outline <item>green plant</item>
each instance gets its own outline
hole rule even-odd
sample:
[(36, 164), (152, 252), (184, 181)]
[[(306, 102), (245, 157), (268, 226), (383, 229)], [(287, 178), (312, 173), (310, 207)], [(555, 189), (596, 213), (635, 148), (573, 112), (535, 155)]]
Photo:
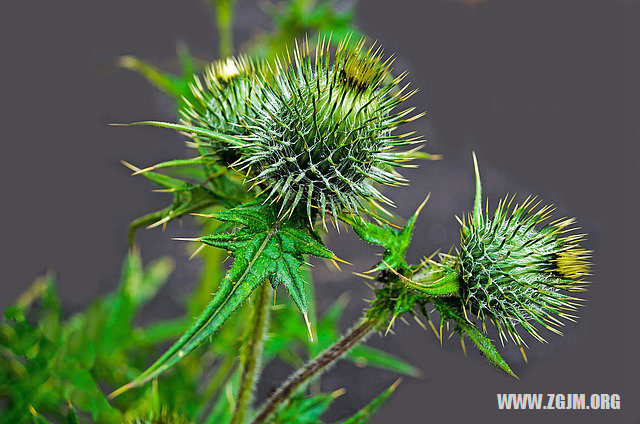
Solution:
[[(194, 76), (193, 60), (184, 53), (184, 78), (173, 78), (132, 57), (123, 58), (120, 63), (141, 73), (177, 100), (180, 123), (148, 121), (134, 124), (174, 129), (188, 136), (196, 155), (141, 168), (124, 162), (135, 174), (146, 178), (174, 197), (170, 206), (132, 221), (128, 235), (133, 249), (126, 259), (119, 289), (82, 312), (63, 319), (52, 276), (42, 277), (6, 312), (0, 328), (0, 394), (5, 400), (1, 422), (45, 422), (49, 419), (78, 422), (88, 417), (98, 422), (315, 423), (342, 392), (308, 394), (303, 390), (341, 357), (411, 376), (418, 375), (415, 367), (388, 354), (361, 344), (375, 331), (388, 333), (398, 317), (410, 315), (425, 328), (424, 318), (442, 343), (444, 328), (451, 322), (463, 345), (467, 337), (494, 367), (516, 377), (487, 335), (487, 321), (495, 325), (502, 344), (510, 337), (524, 353), (525, 342), (518, 329), (544, 341), (536, 325), (559, 334), (560, 319), (572, 319), (580, 300), (571, 293), (584, 290), (590, 253), (579, 246), (584, 236), (572, 234), (572, 218), (548, 222), (551, 210), (530, 199), (512, 207), (513, 197), (500, 201), (493, 215), (483, 210), (480, 176), (474, 154), (476, 193), (472, 211), (461, 220), (460, 245), (446, 254), (432, 254), (416, 265), (405, 260), (416, 222), (429, 196), (401, 229), (383, 206), (393, 204), (380, 187), (408, 184), (396, 169), (415, 159), (438, 159), (419, 150), (420, 137), (401, 132), (403, 125), (421, 116), (399, 106), (413, 94), (399, 85), (405, 75), (392, 76), (391, 61), (379, 49), (345, 35), (333, 43), (319, 31), (314, 48), (306, 38), (284, 56), (269, 54), (223, 58), (206, 67), (202, 76)], [(168, 278), (173, 265), (165, 258), (144, 268), (133, 242), (137, 228), (163, 226), (190, 213), (202, 226), (202, 235), (190, 239), (203, 259), (203, 277), (187, 301), (185, 316), (145, 327), (135, 326), (135, 315)], [(309, 256), (345, 263), (322, 243), (327, 217), (336, 229), (350, 226), (361, 239), (384, 248), (380, 262), (361, 276), (373, 282), (373, 299), (360, 320), (340, 338), (337, 324), (345, 302), (340, 297), (322, 317), (317, 316), (311, 275), (305, 265)], [(264, 365), (276, 357), (298, 368), (261, 406), (254, 405), (253, 393)], [(311, 24), (297, 26), (287, 20), (308, 13), (311, 2), (293, 1), (272, 39), (294, 39)], [(232, 1), (216, 1), (222, 53), (230, 54)], [(397, 382), (344, 423), (365, 423), (395, 389)], [(272, 41), (263, 43), (264, 49), (283, 52), (281, 44)], [(274, 296), (280, 285), (290, 294), (276, 302)], [(438, 329), (428, 313), (431, 305), (440, 317)], [(165, 342), (176, 341), (149, 366)], [(234, 257), (227, 270), (223, 264), (226, 255)], [(107, 397), (103, 387), (116, 389)]]

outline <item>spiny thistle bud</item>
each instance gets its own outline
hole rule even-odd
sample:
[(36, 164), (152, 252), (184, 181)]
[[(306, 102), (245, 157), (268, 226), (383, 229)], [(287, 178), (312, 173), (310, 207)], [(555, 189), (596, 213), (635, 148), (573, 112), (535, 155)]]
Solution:
[(459, 256), (459, 271), (461, 279), (461, 295), (464, 308), (477, 316), (486, 332), (486, 321), (492, 322), (496, 327), (502, 344), (506, 338), (505, 333), (516, 343), (521, 346), (526, 344), (518, 332), (519, 325), (538, 340), (544, 342), (534, 323), (556, 333), (563, 334), (557, 329), (564, 324), (557, 317), (573, 320), (576, 316), (572, 314), (580, 300), (568, 293), (583, 291), (585, 283), (581, 280), (589, 273), (590, 252), (580, 247), (579, 243), (585, 239), (583, 234), (573, 234), (575, 220), (564, 218), (548, 222), (553, 208), (549, 206), (539, 207), (540, 203), (529, 197), (520, 205), (512, 206), (515, 197), (507, 197), (501, 200), (492, 216), (488, 214), (488, 203), (483, 214), (481, 208), (481, 188), (476, 164), (477, 188), (474, 212), (461, 221), (462, 225)]
[(364, 50), (364, 39), (351, 48), (347, 39), (341, 42), (332, 58), (327, 41), (321, 40), (312, 54), (307, 43), (296, 49), (292, 59), (278, 60), (268, 76), (255, 79), (257, 95), (250, 100), (250, 111), (247, 115), (247, 132), (236, 147), (240, 159), (233, 165), (247, 172), (251, 181), (268, 191), (267, 200), (278, 201), (287, 212), (291, 212), (299, 205), (305, 205), (310, 222), (319, 211), (324, 223), (325, 211), (330, 211), (335, 220), (341, 211), (355, 212), (364, 206), (385, 204), (392, 205), (391, 201), (376, 188), (374, 184), (397, 185), (407, 182), (394, 170), (394, 166), (407, 166), (404, 162), (411, 159), (411, 152), (397, 152), (397, 147), (419, 142), (412, 134), (395, 135), (391, 133), (397, 126), (421, 116), (408, 117), (413, 108), (397, 112), (395, 108), (415, 92), (404, 94), (406, 87), (397, 88), (404, 75), (391, 79), (389, 72), (391, 58), (383, 61), (380, 48)]
[[(196, 100), (195, 105), (184, 99), (186, 106), (179, 111), (185, 125), (193, 126), (227, 134), (243, 135), (247, 133), (246, 118), (250, 112), (247, 102), (254, 94), (252, 79), (261, 66), (245, 56), (235, 58), (230, 57), (224, 60), (216, 61), (209, 65), (204, 72), (202, 80), (196, 76), (190, 86), (193, 96)], [(215, 154), (225, 164), (230, 164), (238, 159), (236, 152), (231, 150), (227, 145), (195, 135), (190, 135), (195, 141), (197, 146)]]

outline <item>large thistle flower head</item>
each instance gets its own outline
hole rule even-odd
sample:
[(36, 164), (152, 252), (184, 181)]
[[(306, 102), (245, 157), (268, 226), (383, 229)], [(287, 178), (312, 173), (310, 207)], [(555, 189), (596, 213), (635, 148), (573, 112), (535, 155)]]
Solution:
[(589, 265), (590, 252), (579, 246), (585, 235), (575, 233), (574, 218), (550, 219), (553, 208), (549, 206), (540, 207), (540, 202), (530, 197), (521, 204), (514, 205), (514, 196), (502, 198), (493, 214), (489, 214), (487, 205), (482, 212), (480, 182), (476, 164), (477, 188), (474, 211), (461, 221), (460, 246), (458, 263), (461, 280), (461, 295), (464, 308), (477, 317), (485, 330), (487, 321), (494, 323), (503, 344), (507, 334), (519, 346), (526, 345), (518, 330), (523, 329), (539, 341), (545, 341), (535, 326), (539, 325), (557, 334), (562, 334), (559, 329), (563, 324), (560, 318), (571, 320), (577, 317), (573, 314), (580, 300), (572, 294), (585, 290), (583, 278), (589, 274)]
[(333, 55), (326, 40), (320, 40), (313, 52), (306, 42), (285, 58), (276, 61), (262, 77), (255, 80), (258, 94), (250, 100), (250, 111), (247, 115), (247, 134), (241, 137), (242, 143), (235, 146), (239, 157), (235, 167), (247, 173), (250, 180), (267, 192), (267, 200), (281, 202), (283, 210), (290, 212), (299, 207), (305, 208), (311, 222), (319, 212), (324, 222), (325, 211), (329, 211), (335, 220), (341, 211), (354, 212), (365, 206), (385, 204), (392, 205), (391, 201), (378, 190), (376, 184), (393, 185), (404, 184), (406, 180), (394, 170), (394, 166), (403, 166), (411, 156), (410, 152), (397, 152), (398, 147), (420, 142), (410, 134), (394, 135), (395, 128), (418, 117), (409, 116), (414, 108), (398, 111), (396, 107), (414, 93), (398, 87), (404, 75), (394, 78), (390, 74), (391, 59), (383, 60), (380, 48), (365, 48), (363, 40), (354, 45), (347, 39), (342, 41)]
[[(180, 110), (181, 120), (183, 124), (213, 131), (218, 133), (240, 135), (247, 134), (247, 118), (251, 112), (248, 102), (255, 94), (253, 79), (261, 68), (260, 64), (245, 56), (240, 56), (212, 62), (205, 70), (201, 78), (196, 76), (190, 85), (193, 101), (183, 99), (186, 105)], [(238, 159), (236, 152), (223, 143), (196, 135), (190, 134), (198, 147), (209, 153), (213, 153), (225, 164), (230, 164)]]

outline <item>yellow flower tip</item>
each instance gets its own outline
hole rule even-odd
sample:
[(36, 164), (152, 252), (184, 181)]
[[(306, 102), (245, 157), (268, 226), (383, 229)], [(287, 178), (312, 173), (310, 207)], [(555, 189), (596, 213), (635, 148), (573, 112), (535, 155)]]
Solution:
[(378, 72), (377, 63), (370, 58), (359, 58), (351, 55), (346, 61), (342, 69), (342, 75), (347, 85), (358, 91), (364, 91), (372, 85)]
[(589, 259), (590, 253), (591, 252), (576, 245), (559, 253), (558, 254), (555, 260), (556, 266), (556, 271), (565, 278), (573, 280), (578, 280), (590, 274), (590, 269), (591, 265)]
[(345, 85), (353, 89), (358, 92), (363, 92), (370, 88), (375, 88), (379, 83), (384, 75), (388, 72), (391, 60), (382, 61), (382, 49), (374, 45), (366, 51), (363, 50), (365, 42), (363, 37), (352, 50), (348, 48), (348, 39), (343, 42), (339, 48), (337, 54), (338, 61), (341, 62), (341, 69), (340, 73)]
[(234, 78), (240, 75), (240, 70), (235, 59), (230, 57), (225, 60), (217, 61), (213, 63), (211, 67), (211, 71), (217, 80), (220, 80), (226, 83), (230, 81)]
[[(205, 71), (205, 82), (208, 86), (213, 83), (219, 87), (221, 83), (227, 84), (238, 77), (250, 75), (254, 74), (256, 71), (260, 73), (262, 70), (257, 68), (254, 63), (250, 58), (243, 56), (231, 57), (213, 62)], [(197, 78), (194, 82), (197, 86), (200, 82)], [(196, 91), (201, 91), (202, 87), (198, 86)]]

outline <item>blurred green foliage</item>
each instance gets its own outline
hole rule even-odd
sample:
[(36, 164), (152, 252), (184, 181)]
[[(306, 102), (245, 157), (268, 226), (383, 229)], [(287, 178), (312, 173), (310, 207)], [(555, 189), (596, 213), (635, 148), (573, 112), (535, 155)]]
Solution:
[[(158, 355), (163, 345), (179, 336), (191, 323), (189, 307), (183, 316), (143, 326), (136, 324), (136, 315), (166, 282), (173, 268), (172, 260), (164, 258), (143, 267), (139, 253), (131, 253), (125, 261), (119, 286), (112, 292), (92, 303), (88, 308), (65, 319), (62, 314), (54, 277), (50, 275), (38, 279), (18, 300), (14, 306), (6, 309), (0, 327), (0, 423), (53, 422), (73, 422), (77, 410), (81, 422), (153, 422), (154, 417), (174, 415), (185, 422), (227, 422), (232, 407), (230, 403), (238, 375), (238, 352), (242, 343), (243, 325), (247, 311), (243, 308), (231, 318), (216, 336), (216, 342), (194, 352), (176, 365), (173, 370), (151, 386), (126, 393), (109, 403), (104, 393), (133, 379), (148, 365), (149, 359)], [(283, 295), (284, 302), (273, 306), (273, 317), (264, 357), (265, 362), (276, 358), (295, 365), (315, 355), (317, 351), (336, 341), (339, 335), (338, 321), (345, 302), (339, 299), (318, 322), (316, 328), (318, 343), (309, 342), (306, 329), (293, 302)], [(350, 356), (358, 365), (367, 364), (409, 375), (418, 373), (414, 367), (373, 348), (359, 347)], [(201, 295), (212, 283), (205, 277), (184, 303), (193, 307), (209, 300)], [(222, 258), (215, 249), (207, 249), (212, 261), (220, 264)]]

